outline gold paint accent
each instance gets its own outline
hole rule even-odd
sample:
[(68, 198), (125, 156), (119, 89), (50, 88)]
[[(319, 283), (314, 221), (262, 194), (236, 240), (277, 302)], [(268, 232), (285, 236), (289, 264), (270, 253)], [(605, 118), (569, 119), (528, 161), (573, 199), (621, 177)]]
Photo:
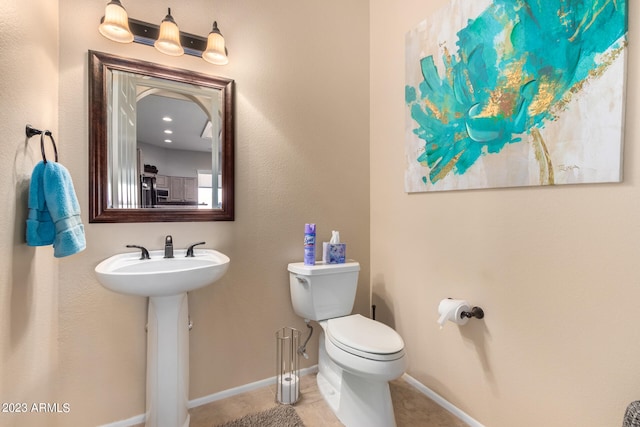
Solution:
[(475, 94), (475, 90), (472, 84), (468, 69), (469, 68), (464, 68), (463, 73), (463, 74), (465, 78), (466, 85), (469, 91), (472, 95)]
[(560, 21), (566, 21), (567, 16), (568, 18), (569, 12), (564, 11), (561, 7), (559, 10), (558, 8), (557, 14)]
[(627, 41), (625, 40), (621, 45), (621, 46), (602, 55), (602, 62), (595, 68), (591, 70), (586, 78), (575, 83), (566, 93), (561, 100), (558, 101), (553, 107), (553, 112), (561, 111), (564, 110), (571, 101), (574, 95), (578, 95), (589, 81), (589, 80), (597, 78), (604, 74), (607, 68), (617, 60), (627, 46)]
[(572, 22), (574, 22), (570, 19), (571, 15), (571, 12), (567, 10), (563, 7), (562, 7), (560, 8), (559, 8), (557, 13), (560, 24), (567, 29), (568, 29)]
[(445, 177), (454, 167), (457, 162), (460, 158), (463, 153), (464, 152), (460, 152), (452, 158), (450, 162), (442, 168), (442, 169), (432, 180), (432, 182), (436, 182), (441, 179)]
[(454, 67), (451, 65), (453, 64), (452, 57), (447, 47), (446, 46), (442, 46), (443, 50), (443, 57), (445, 64), (446, 76), (449, 83), (452, 88), (453, 86), (453, 75)]
[(569, 42), (574, 42), (580, 32), (588, 30), (593, 24), (597, 18), (602, 12), (608, 4), (612, 2), (612, 0), (606, 0), (604, 4), (603, 4), (601, 8), (593, 12), (591, 20), (587, 24), (586, 22), (588, 17), (587, 13), (581, 22), (576, 29), (575, 33), (569, 38)]
[(537, 115), (549, 110), (554, 102), (554, 94), (558, 92), (557, 89), (560, 84), (559, 82), (550, 80), (548, 76), (542, 76), (538, 85), (538, 90), (531, 103), (528, 108), (528, 115)]
[(511, 117), (515, 111), (515, 107), (519, 98), (519, 90), (524, 83), (529, 80), (525, 78), (523, 71), (523, 67), (526, 61), (526, 54), (518, 60), (513, 62), (503, 70), (495, 89), (490, 92), (488, 103), (478, 115), (477, 117)]
[(449, 51), (447, 47), (444, 45), (442, 46), (443, 50), (443, 55), (446, 61), (445, 61), (447, 65), (451, 66), (452, 62), (452, 56)]
[(444, 124), (448, 124), (448, 121), (444, 114), (438, 108), (435, 104), (428, 99), (424, 99), (424, 103), (426, 108), (440, 121)]
[(538, 128), (532, 128), (531, 131), (532, 140), (536, 158), (538, 162), (540, 170), (540, 185), (555, 185), (555, 180), (553, 166), (549, 152), (542, 136)]
[(468, 132), (467, 134), (466, 130), (462, 132), (457, 132), (454, 137), (454, 142), (457, 142), (466, 139), (468, 136)]

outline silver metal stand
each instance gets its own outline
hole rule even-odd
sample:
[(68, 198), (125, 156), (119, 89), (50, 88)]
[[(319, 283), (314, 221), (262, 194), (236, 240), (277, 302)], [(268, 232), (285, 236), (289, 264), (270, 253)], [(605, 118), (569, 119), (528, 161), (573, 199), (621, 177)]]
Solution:
[(288, 327), (284, 327), (276, 332), (276, 400), (280, 403), (293, 405), (299, 400), (300, 392), (299, 365), (297, 349), (301, 334), (298, 330)]

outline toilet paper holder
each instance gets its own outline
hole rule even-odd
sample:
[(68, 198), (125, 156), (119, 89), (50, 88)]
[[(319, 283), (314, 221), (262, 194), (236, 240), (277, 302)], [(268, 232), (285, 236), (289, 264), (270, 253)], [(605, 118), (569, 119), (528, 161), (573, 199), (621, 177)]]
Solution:
[(484, 317), (484, 313), (483, 309), (477, 306), (475, 306), (470, 310), (472, 311), (462, 311), (461, 316), (463, 318), (472, 318), (474, 317), (478, 319), (482, 319)]
[(465, 325), (470, 318), (475, 318), (480, 319), (484, 318), (484, 313), (483, 309), (477, 306), (472, 306), (465, 300), (450, 298), (442, 299), (438, 306), (438, 312), (439, 316), (438, 323), (441, 329), (443, 328), (446, 322), (452, 322), (460, 326)]

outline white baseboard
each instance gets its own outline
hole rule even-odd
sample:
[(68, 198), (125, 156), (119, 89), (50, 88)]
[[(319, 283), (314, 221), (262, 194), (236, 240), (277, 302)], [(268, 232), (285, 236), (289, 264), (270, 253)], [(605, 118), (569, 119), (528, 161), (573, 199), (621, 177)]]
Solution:
[[(483, 425), (455, 406), (438, 394), (415, 379), (408, 374), (404, 374), (402, 377), (405, 381), (416, 389), (462, 421), (472, 427), (484, 427)], [(250, 391), (274, 384), (276, 381), (276, 376), (247, 384), (195, 399), (188, 402), (188, 408), (193, 408)], [(145, 415), (143, 414), (123, 420), (103, 425), (99, 427), (131, 427), (145, 422)], [(318, 369), (317, 365), (300, 370), (300, 376), (316, 373)]]
[(424, 385), (409, 375), (405, 373), (402, 378), (408, 383), (446, 410), (471, 427), (485, 427), (480, 423), (471, 417), (463, 411), (452, 404), (434, 391)]
[(145, 423), (145, 416), (144, 414), (138, 415), (125, 420), (122, 420), (107, 424), (102, 425), (98, 427), (129, 427)]
[[(276, 384), (276, 376), (269, 378), (230, 389), (199, 398), (189, 401), (188, 406), (189, 408), (193, 408), (199, 406), (219, 400), (230, 397), (267, 386)], [(317, 365), (300, 370), (300, 376), (316, 373), (318, 369)]]
[[(273, 377), (247, 384), (199, 398), (194, 399), (188, 402), (188, 407), (189, 409), (213, 402), (267, 386), (276, 384), (276, 376)], [(98, 427), (129, 427), (144, 423), (145, 421), (145, 415), (143, 414), (124, 420), (118, 421), (113, 423), (105, 424)], [(300, 370), (300, 376), (316, 373), (318, 369), (317, 365)]]

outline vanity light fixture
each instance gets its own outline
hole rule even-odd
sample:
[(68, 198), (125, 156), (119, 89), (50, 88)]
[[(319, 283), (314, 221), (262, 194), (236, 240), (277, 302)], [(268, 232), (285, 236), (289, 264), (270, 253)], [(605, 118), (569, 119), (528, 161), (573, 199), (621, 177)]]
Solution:
[(129, 43), (134, 41), (134, 36), (129, 27), (129, 22), (127, 13), (119, 0), (111, 0), (107, 5), (105, 9), (105, 16), (103, 17), (99, 26), (99, 31), (102, 35), (111, 40), (122, 43)]
[(207, 38), (180, 31), (171, 14), (171, 8), (168, 9), (168, 13), (162, 21), (160, 26), (129, 18), (120, 0), (110, 0), (105, 9), (105, 15), (101, 20), (99, 31), (102, 35), (111, 40), (122, 43), (129, 43), (134, 42), (156, 47), (160, 52), (173, 56), (179, 56), (183, 54), (202, 57), (205, 61), (218, 65), (224, 65), (228, 63), (228, 53), (225, 42), (215, 20), (212, 29)]
[(180, 42), (180, 32), (176, 23), (171, 14), (171, 9), (168, 7), (168, 13), (161, 23), (158, 37), (154, 44), (154, 47), (161, 52), (171, 56), (180, 56), (184, 54), (184, 50)]
[(228, 63), (228, 58), (226, 52), (225, 41), (217, 25), (217, 21), (214, 21), (212, 31), (209, 33), (207, 41), (207, 49), (203, 52), (202, 57), (205, 61), (218, 65), (224, 65)]

